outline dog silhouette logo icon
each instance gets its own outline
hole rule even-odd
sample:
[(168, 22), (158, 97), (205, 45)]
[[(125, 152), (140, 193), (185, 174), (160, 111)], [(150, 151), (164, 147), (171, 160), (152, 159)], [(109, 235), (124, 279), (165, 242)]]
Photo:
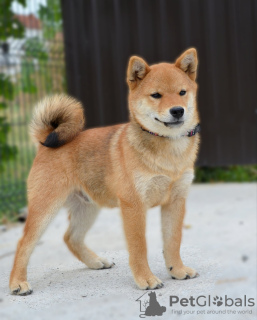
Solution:
[(137, 300), (135, 300), (140, 302), (140, 312), (144, 312), (139, 315), (140, 318), (144, 318), (148, 316), (162, 316), (165, 311), (166, 313), (166, 308), (165, 306), (161, 306), (157, 300), (156, 293), (154, 292), (150, 292), (147, 296), (145, 292), (141, 297), (140, 296)]

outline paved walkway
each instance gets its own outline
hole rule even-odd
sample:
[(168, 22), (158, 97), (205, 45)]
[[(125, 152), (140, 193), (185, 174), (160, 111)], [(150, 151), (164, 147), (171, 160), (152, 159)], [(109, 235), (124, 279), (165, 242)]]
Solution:
[[(166, 306), (166, 312), (156, 319), (233, 319), (256, 319), (256, 307), (224, 306), (225, 295), (233, 299), (256, 298), (256, 209), (257, 191), (256, 184), (204, 184), (193, 186), (189, 196), (183, 239), (182, 254), (185, 264), (194, 268), (201, 274), (199, 278), (183, 281), (170, 279), (165, 269), (162, 254), (159, 207), (148, 212), (147, 233), (149, 263), (152, 271), (165, 282), (164, 288), (156, 291), (157, 299), (161, 306)], [(24, 297), (10, 295), (8, 289), (8, 279), (12, 264), (16, 245), (22, 233), (22, 225), (0, 233), (0, 319), (122, 319), (139, 319), (140, 309), (140, 301), (134, 301), (145, 293), (141, 300), (147, 300), (149, 292), (138, 290), (133, 281), (128, 264), (128, 257), (118, 208), (111, 210), (104, 209), (96, 223), (87, 236), (87, 244), (98, 253), (114, 261), (116, 265), (110, 270), (89, 270), (72, 256), (61, 239), (68, 225), (66, 210), (61, 210), (44, 235), (33, 253), (28, 271), (28, 278), (35, 292), (30, 296)], [(170, 307), (170, 296), (176, 296), (180, 298), (206, 296), (199, 299), (201, 305), (210, 295), (211, 306), (183, 306), (178, 303)], [(222, 297), (223, 304), (219, 307), (211, 303), (215, 296)], [(227, 304), (232, 302), (228, 299)]]

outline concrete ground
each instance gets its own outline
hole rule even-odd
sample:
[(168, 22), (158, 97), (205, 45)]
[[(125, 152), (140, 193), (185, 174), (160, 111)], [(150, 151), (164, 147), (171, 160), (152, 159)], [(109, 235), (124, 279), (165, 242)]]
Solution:
[[(165, 282), (165, 287), (156, 291), (158, 302), (167, 309), (158, 319), (233, 319), (256, 319), (256, 306), (240, 306), (240, 300), (253, 298), (256, 305), (256, 184), (204, 184), (192, 186), (187, 205), (187, 212), (183, 234), (182, 258), (185, 264), (194, 268), (199, 272), (200, 276), (189, 280), (171, 280), (166, 271), (162, 255), (162, 248), (159, 207), (148, 211), (147, 236), (149, 263), (152, 271)], [(35, 292), (31, 295), (23, 297), (10, 295), (8, 289), (8, 278), (11, 269), (17, 242), (22, 233), (22, 225), (0, 232), (0, 319), (115, 319), (138, 319), (145, 312), (140, 312), (140, 301), (135, 301), (144, 294), (141, 299), (142, 303), (148, 299), (148, 292), (139, 290), (134, 284), (128, 264), (128, 256), (118, 209), (109, 210), (104, 209), (96, 223), (87, 236), (87, 244), (99, 254), (115, 262), (113, 269), (99, 270), (90, 270), (70, 254), (62, 239), (68, 224), (66, 211), (63, 209), (52, 223), (40, 241), (31, 258), (28, 270), (28, 278)], [(183, 306), (178, 303), (170, 307), (170, 296), (178, 296), (178, 299), (202, 296), (199, 300), (200, 305), (210, 298), (211, 304), (206, 306)], [(212, 303), (215, 296), (222, 298), (222, 305), (218, 306)], [(238, 301), (239, 306), (227, 306), (232, 302)]]

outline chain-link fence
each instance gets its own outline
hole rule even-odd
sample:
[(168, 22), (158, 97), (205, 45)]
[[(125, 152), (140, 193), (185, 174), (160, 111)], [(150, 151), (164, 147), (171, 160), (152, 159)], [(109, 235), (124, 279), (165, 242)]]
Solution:
[(48, 94), (65, 91), (65, 71), (62, 26), (61, 8), (59, 0), (20, 0), (16, 1), (4, 0), (0, 12), (0, 223), (6, 218), (15, 218), (21, 209), (26, 206), (26, 180), (36, 151), (28, 133), (28, 126), (36, 101)]

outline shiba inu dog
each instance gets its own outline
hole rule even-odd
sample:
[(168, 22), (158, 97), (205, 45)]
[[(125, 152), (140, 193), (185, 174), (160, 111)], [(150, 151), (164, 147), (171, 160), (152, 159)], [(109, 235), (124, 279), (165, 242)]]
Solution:
[(100, 128), (83, 130), (85, 121), (81, 104), (75, 99), (62, 95), (52, 96), (40, 102), (36, 108), (31, 127), (32, 136), (38, 144), (38, 150), (28, 180), (28, 215), (23, 236), (18, 244), (14, 264), (10, 278), (10, 289), (13, 294), (26, 295), (32, 293), (32, 289), (27, 280), (27, 265), (31, 254), (37, 242), (51, 220), (63, 205), (69, 208), (70, 225), (64, 237), (65, 242), (72, 253), (90, 268), (94, 269), (111, 268), (112, 264), (105, 259), (98, 256), (84, 244), (85, 235), (94, 222), (101, 207), (120, 207), (123, 220), (129, 255), (129, 263), (137, 286), (141, 289), (157, 289), (164, 285), (151, 271), (148, 264), (145, 234), (146, 212), (148, 208), (160, 205), (161, 209), (164, 255), (166, 266), (171, 277), (177, 279), (194, 278), (197, 274), (195, 270), (184, 265), (180, 256), (180, 248), (187, 193), (194, 176), (194, 166), (199, 144), (199, 119), (196, 102), (197, 88), (196, 80), (198, 60), (196, 51), (193, 47), (183, 53), (174, 64), (162, 63), (150, 66), (140, 57), (134, 56), (130, 58), (127, 71), (127, 81), (129, 89), (128, 99), (130, 118), (129, 123)]

